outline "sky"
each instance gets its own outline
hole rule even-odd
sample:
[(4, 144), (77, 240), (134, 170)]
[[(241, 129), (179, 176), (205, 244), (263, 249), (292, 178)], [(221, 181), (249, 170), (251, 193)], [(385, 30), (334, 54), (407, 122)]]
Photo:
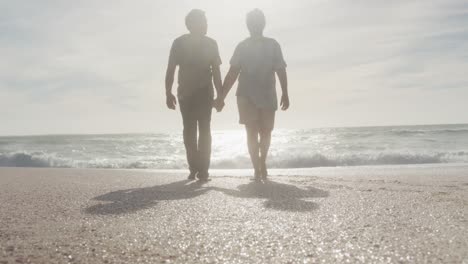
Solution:
[[(51, 0), (0, 0), (0, 135), (108, 133), (146, 133), (180, 131), (182, 127), (180, 112), (168, 110), (165, 106), (164, 80), (169, 50), (173, 39), (185, 33), (184, 17), (193, 7), (205, 10), (209, 22), (208, 36), (217, 40), (223, 62), (222, 73), (227, 73), (230, 58), (236, 45), (249, 35), (245, 25), (245, 14), (253, 8), (262, 8), (267, 18), (266, 36), (274, 38), (281, 44), (288, 67), (291, 108), (285, 112), (278, 112), (275, 127), (293, 129), (338, 126), (363, 126), (462, 123), (468, 123), (468, 2), (464, 0), (395, 0), (391, 1), (375, 0), (239, 0), (169, 1), (147, 0), (132, 1), (104, 0), (57, 1)], [(240, 129), (234, 94), (232, 90), (223, 113), (213, 113), (212, 129)]]

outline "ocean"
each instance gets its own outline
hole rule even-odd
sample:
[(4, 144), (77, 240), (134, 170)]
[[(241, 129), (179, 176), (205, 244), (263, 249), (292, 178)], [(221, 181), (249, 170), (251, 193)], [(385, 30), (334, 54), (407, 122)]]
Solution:
[[(456, 163), (468, 163), (468, 124), (456, 125), (397, 126), (379, 127), (331, 128), (284, 130), (274, 130), (268, 163), (271, 168), (301, 168), (345, 166), (419, 164)], [(0, 137), (0, 167), (48, 167), (71, 168), (118, 168), (141, 169), (186, 169), (185, 151), (181, 133), (156, 133), (150, 134), (73, 135), (60, 135)], [(251, 167), (246, 145), (245, 131), (240, 130), (213, 131), (212, 159), (211, 168), (220, 169), (238, 169)]]

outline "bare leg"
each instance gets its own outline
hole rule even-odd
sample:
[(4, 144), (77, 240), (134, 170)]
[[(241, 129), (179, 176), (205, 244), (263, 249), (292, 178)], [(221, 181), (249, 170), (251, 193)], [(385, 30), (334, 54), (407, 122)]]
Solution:
[(266, 161), (271, 141), (271, 130), (260, 129), (260, 171), (263, 178), (266, 178), (268, 175)]
[(260, 175), (260, 169), (259, 144), (259, 140), (258, 138), (259, 134), (259, 130), (257, 125), (246, 125), (247, 139), (248, 148), (252, 164), (254, 168), (255, 172), (255, 177), (261, 176)]

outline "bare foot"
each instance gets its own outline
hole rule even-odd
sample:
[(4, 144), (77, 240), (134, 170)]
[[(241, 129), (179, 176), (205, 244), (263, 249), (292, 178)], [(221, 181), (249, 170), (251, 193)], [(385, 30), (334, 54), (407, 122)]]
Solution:
[(253, 180), (256, 181), (260, 181), (261, 179), (261, 173), (260, 169), (255, 169), (254, 172), (254, 176)]
[(190, 180), (195, 180), (197, 172), (190, 172), (190, 173), (187, 179)]

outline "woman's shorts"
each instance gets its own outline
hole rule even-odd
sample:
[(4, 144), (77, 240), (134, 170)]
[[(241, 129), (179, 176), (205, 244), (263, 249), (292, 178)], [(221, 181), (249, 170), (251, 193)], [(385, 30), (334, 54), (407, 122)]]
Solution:
[(273, 130), (274, 127), (275, 115), (276, 110), (270, 109), (259, 108), (255, 105), (247, 98), (241, 96), (237, 96), (237, 101), (239, 113), (239, 123), (249, 126), (257, 125), (260, 129), (269, 130)]

